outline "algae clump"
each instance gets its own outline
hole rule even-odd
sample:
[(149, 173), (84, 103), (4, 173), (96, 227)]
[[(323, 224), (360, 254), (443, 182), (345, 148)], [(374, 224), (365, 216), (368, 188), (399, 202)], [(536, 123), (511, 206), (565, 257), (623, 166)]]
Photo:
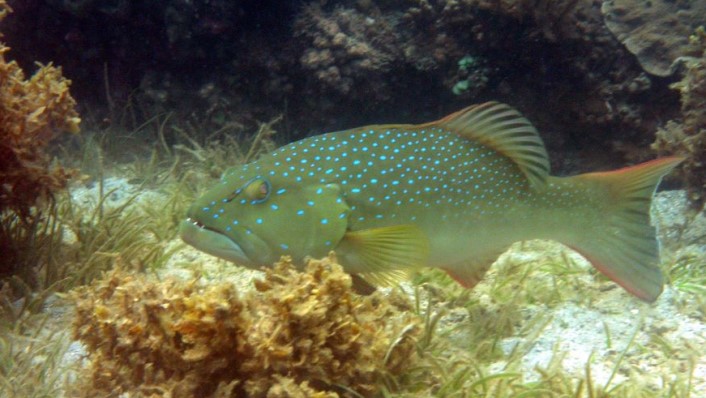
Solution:
[(298, 272), (287, 258), (266, 272), (264, 279), (256, 281), (254, 290), (241, 296), (229, 282), (200, 286), (197, 281), (185, 282), (174, 281), (154, 282), (141, 275), (132, 275), (120, 270), (112, 271), (106, 278), (74, 293), (77, 305), (73, 334), (86, 346), (91, 362), (91, 372), (75, 386), (78, 395), (90, 396), (129, 392), (130, 397), (149, 396), (191, 397), (348, 396), (371, 396), (379, 392), (384, 382), (407, 370), (411, 364), (420, 328), (418, 319), (380, 293), (365, 297), (355, 294), (351, 288), (351, 279), (331, 257), (323, 260), (310, 260), (304, 272)]

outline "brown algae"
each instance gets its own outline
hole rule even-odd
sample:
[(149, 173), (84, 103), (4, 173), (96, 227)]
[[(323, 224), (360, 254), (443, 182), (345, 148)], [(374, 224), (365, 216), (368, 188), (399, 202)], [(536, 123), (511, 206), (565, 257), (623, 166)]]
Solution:
[(391, 376), (401, 374), (413, 363), (417, 336), (421, 328), (417, 317), (393, 304), (388, 297), (378, 293), (365, 297), (353, 293), (349, 276), (330, 258), (309, 261), (304, 273), (296, 271), (287, 258), (265, 273), (264, 279), (256, 281), (254, 291), (240, 295), (231, 283), (214, 283), (201, 287), (196, 280), (156, 282), (118, 269), (108, 274), (106, 278), (76, 292), (77, 313), (74, 323), (74, 334), (85, 346), (91, 359), (90, 372), (78, 383), (76, 391), (79, 396), (94, 396), (128, 392), (131, 397), (148, 396), (192, 397), (339, 396), (374, 396)]

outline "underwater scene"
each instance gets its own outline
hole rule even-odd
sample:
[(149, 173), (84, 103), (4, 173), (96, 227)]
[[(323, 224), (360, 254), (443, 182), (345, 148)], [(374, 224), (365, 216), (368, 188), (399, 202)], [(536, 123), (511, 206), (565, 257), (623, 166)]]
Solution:
[(322, 397), (626, 397), (706, 397), (706, 0), (51, 0), (0, 0), (0, 397)]

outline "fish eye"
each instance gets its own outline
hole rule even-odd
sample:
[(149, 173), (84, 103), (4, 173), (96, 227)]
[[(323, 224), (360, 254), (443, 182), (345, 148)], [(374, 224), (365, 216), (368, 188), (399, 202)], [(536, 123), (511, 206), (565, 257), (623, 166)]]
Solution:
[(228, 196), (225, 200), (225, 202), (230, 202), (241, 194), (243, 194), (247, 200), (251, 200), (251, 204), (256, 204), (261, 203), (267, 200), (269, 196), (271, 188), (270, 182), (260, 177), (256, 177), (247, 182)]
[(245, 194), (246, 198), (250, 200), (252, 204), (256, 204), (261, 203), (267, 200), (269, 196), (270, 190), (270, 184), (267, 180), (260, 178), (255, 178), (248, 183), (243, 189), (243, 193)]

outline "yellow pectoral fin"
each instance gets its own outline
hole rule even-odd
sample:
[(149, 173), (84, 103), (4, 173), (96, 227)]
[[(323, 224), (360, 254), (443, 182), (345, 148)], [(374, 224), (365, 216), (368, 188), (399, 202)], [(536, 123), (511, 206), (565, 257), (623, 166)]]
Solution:
[(347, 270), (352, 273), (359, 273), (369, 282), (377, 284), (386, 284), (403, 279), (408, 271), (427, 264), (429, 252), (429, 245), (427, 237), (420, 228), (414, 225), (398, 225), (364, 230), (347, 232), (336, 250)]
[(397, 285), (402, 282), (410, 279), (410, 273), (405, 270), (394, 270), (389, 272), (375, 272), (352, 275), (353, 281), (353, 288), (358, 294), (365, 295), (370, 295), (379, 287), (392, 287)]
[(363, 280), (374, 286), (392, 287), (404, 281), (411, 279), (409, 270), (395, 270), (387, 272), (376, 272), (357, 274)]

